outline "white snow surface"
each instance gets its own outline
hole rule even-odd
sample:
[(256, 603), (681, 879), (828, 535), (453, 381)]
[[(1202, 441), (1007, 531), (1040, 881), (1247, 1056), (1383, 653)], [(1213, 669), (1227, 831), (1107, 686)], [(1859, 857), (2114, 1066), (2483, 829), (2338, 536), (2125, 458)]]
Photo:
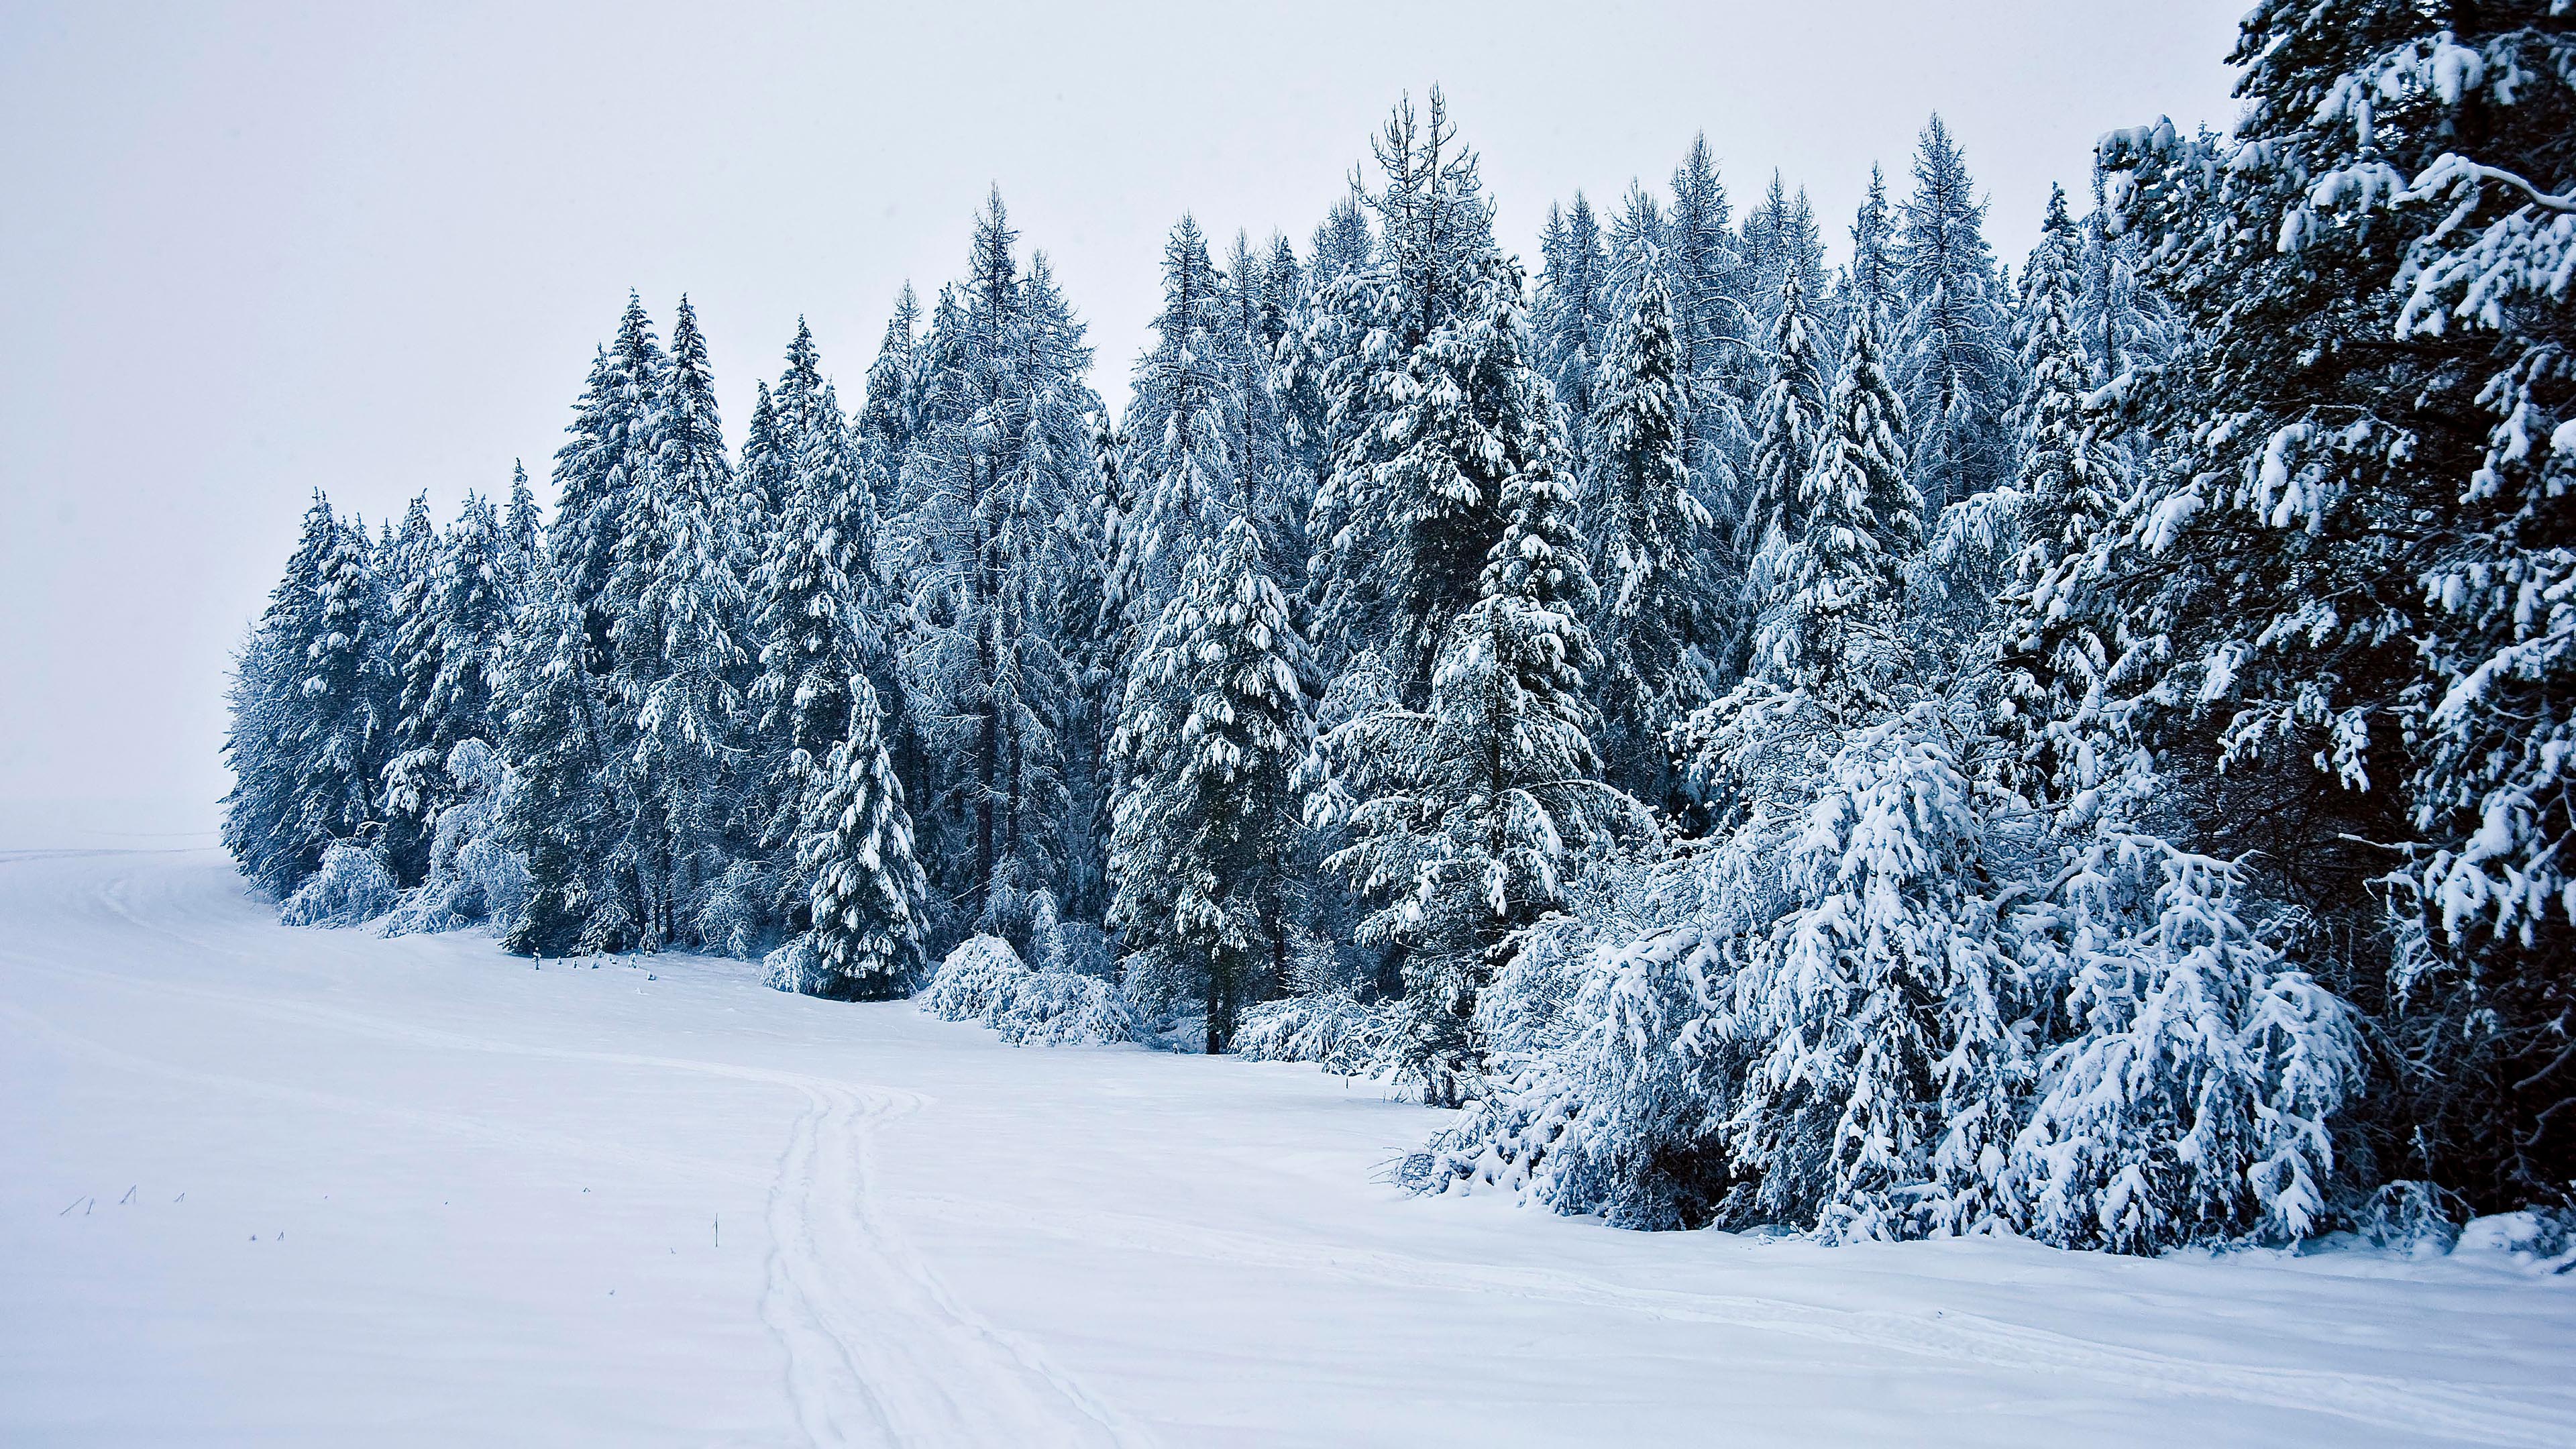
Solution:
[(537, 970), (480, 936), (406, 937), (284, 929), (213, 852), (0, 854), (0, 1444), (912, 1444), (2576, 1444), (2576, 1282), (2499, 1251), (2417, 1259), (2365, 1251), (2126, 1260), (1995, 1241), (1840, 1247), (1712, 1233), (1632, 1234), (1487, 1198), (1408, 1198), (1381, 1175), (1440, 1118), (1306, 1067), (1102, 1047), (1018, 1048), (902, 1004), (846, 1005), (762, 989), (755, 964), (678, 957)]

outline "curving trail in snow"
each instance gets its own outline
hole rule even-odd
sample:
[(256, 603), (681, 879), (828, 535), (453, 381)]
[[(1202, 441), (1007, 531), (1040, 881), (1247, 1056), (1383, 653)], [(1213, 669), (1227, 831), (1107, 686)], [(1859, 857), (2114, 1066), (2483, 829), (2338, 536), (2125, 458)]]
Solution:
[(816, 1003), (761, 990), (744, 964), (679, 958), (531, 966), (474, 937), (400, 939), (281, 929), (212, 853), (0, 852), (0, 1442), (780, 1444), (1917, 1443), (2576, 1443), (2576, 1277), (2543, 1278), (2506, 1259), (2246, 1255), (2138, 1263), (1989, 1242), (1838, 1250), (1709, 1234), (1629, 1235), (1479, 1199), (1409, 1200), (1376, 1179), (1432, 1117), (1304, 1069), (1111, 1050), (1019, 1050), (901, 1007)]

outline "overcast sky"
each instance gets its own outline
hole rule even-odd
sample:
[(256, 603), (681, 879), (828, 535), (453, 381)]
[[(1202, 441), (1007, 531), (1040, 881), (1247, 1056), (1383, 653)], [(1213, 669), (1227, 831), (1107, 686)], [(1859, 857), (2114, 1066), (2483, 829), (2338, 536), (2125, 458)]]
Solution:
[(1916, 131), (1939, 109), (1992, 202), (1988, 234), (2018, 264), (2055, 178), (2079, 188), (2096, 134), (2163, 115), (2224, 126), (2233, 113), (2224, 59), (2243, 0), (1826, 0), (1677, 4), (1185, 4), (647, 5), (36, 5), (0, 0), (0, 617), (0, 814), (45, 815), (49, 799), (116, 797), (136, 830), (209, 830), (228, 778), (217, 758), (228, 655), (278, 573), (313, 487), (377, 520), (424, 488), (444, 521), (469, 489), (504, 491), (514, 456), (542, 477), (595, 344), (635, 286), (664, 328), (681, 291), (698, 306), (736, 441), (756, 376), (772, 375), (801, 312), (852, 403), (900, 282), (932, 289), (963, 262), (969, 216), (993, 183), (1089, 323), (1113, 407), (1155, 304), (1160, 235), (1186, 209), (1220, 240), (1239, 227), (1305, 240), (1398, 93), (1440, 83), (1499, 203), (1504, 242), (1528, 258), (1547, 203), (1580, 189), (1613, 201), (1635, 175), (1659, 187), (1695, 130), (1707, 132), (1739, 210), (1777, 169), (1808, 191), (1837, 250), (1873, 159), (1901, 186)]

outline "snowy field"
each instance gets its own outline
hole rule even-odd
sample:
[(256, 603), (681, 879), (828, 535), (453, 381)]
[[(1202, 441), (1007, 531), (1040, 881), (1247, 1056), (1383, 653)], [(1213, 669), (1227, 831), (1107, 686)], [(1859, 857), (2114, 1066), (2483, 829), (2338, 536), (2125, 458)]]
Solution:
[(761, 990), (747, 964), (685, 959), (537, 971), (478, 937), (394, 939), (281, 929), (216, 853), (12, 853), (0, 872), (0, 1443), (13, 1444), (1962, 1444), (2576, 1444), (2576, 1282), (2492, 1253), (2418, 1261), (2361, 1253), (2129, 1261), (1990, 1242), (1826, 1249), (1710, 1233), (1633, 1235), (1483, 1199), (1410, 1200), (1379, 1175), (1436, 1117), (1304, 1068), (1107, 1049), (1017, 1049), (902, 1006), (845, 1006)]

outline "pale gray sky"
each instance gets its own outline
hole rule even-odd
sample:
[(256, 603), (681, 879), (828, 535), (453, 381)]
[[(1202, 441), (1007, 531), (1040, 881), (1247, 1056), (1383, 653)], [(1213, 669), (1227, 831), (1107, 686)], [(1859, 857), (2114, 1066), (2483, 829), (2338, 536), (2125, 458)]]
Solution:
[(504, 490), (514, 455), (542, 477), (592, 350), (634, 285), (663, 325), (686, 289), (708, 329), (728, 424), (738, 440), (754, 377), (772, 374), (801, 311), (852, 401), (901, 281), (932, 289), (962, 262), (970, 213), (997, 182), (1027, 243), (1048, 250), (1102, 357), (1098, 385), (1116, 406), (1156, 299), (1159, 238), (1185, 208), (1217, 237), (1282, 228), (1302, 245), (1396, 95), (1441, 84), (1499, 202), (1505, 242), (1529, 257), (1546, 203), (1580, 188), (1607, 202), (1635, 175), (1659, 186), (1695, 130), (1706, 130), (1740, 208), (1776, 168), (1808, 190), (1836, 247), (1875, 158), (1898, 184), (1926, 113), (1941, 110), (1992, 200), (1990, 236), (2017, 264), (2054, 178), (2080, 184), (2097, 133), (2163, 115), (2224, 125), (2233, 113), (2224, 59), (2243, 0), (1809, 0), (1798, 3), (1159, 4), (791, 5), (0, 4), (0, 618), (0, 819), (47, 816), (49, 799), (118, 797), (127, 829), (207, 830), (228, 781), (217, 756), (228, 653), (277, 574), (313, 486), (377, 520), (424, 487), (444, 520), (468, 489)]

